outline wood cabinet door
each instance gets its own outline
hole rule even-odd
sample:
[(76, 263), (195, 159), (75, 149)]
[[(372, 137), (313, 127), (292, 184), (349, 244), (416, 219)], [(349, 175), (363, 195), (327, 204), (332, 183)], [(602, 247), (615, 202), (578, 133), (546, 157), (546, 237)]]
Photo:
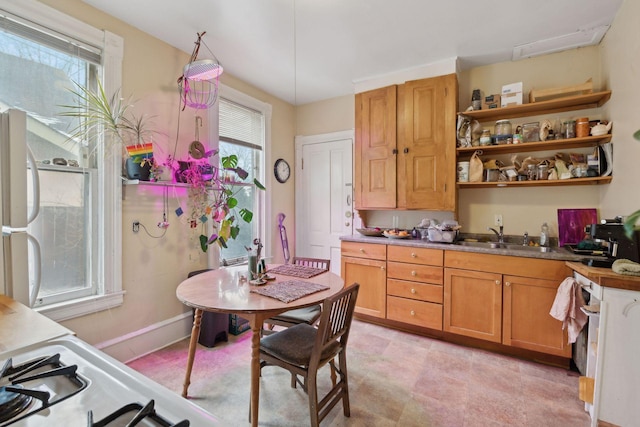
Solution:
[(456, 207), (455, 165), (456, 161), (456, 140), (457, 82), (455, 74), (407, 82), (402, 87), (402, 105), (397, 106), (402, 110), (402, 123), (398, 123), (400, 131), (398, 137), (398, 205), (409, 209), (421, 208), (425, 209), (454, 211)]
[(567, 334), (562, 329), (562, 322), (551, 317), (549, 313), (555, 298), (560, 281), (504, 275), (504, 280), (503, 296), (503, 344), (507, 345), (565, 357), (571, 357), (571, 345), (567, 343)]
[(445, 268), (444, 275), (444, 331), (494, 342), (500, 343), (502, 336), (502, 275), (495, 273), (491, 273)]
[(362, 93), (356, 94), (355, 119), (355, 205), (355, 209), (376, 208), (396, 208), (396, 149), (396, 127), (397, 87), (393, 85), (388, 87)]
[(341, 275), (344, 280), (346, 287), (357, 282), (360, 286), (356, 303), (355, 312), (384, 319), (386, 316), (386, 262), (372, 259), (348, 257), (343, 256), (341, 264)]

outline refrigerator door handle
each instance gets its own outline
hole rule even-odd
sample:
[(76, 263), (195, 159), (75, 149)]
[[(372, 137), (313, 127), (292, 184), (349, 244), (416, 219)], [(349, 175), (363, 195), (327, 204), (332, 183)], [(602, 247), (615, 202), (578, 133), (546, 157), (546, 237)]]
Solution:
[(39, 174), (35, 158), (32, 152), (28, 146), (26, 147), (27, 159), (27, 163), (30, 164), (30, 169), (32, 177), (33, 189), (33, 202), (31, 211), (28, 213), (27, 222), (28, 224), (34, 221), (37, 217), (39, 213), (40, 207), (40, 189)]
[(33, 261), (34, 271), (33, 286), (30, 286), (29, 295), (29, 299), (30, 307), (34, 307), (37, 298), (40, 290), (41, 284), (41, 249), (40, 245), (38, 241), (35, 237), (28, 233), (27, 234), (27, 240), (32, 244), (33, 248)]

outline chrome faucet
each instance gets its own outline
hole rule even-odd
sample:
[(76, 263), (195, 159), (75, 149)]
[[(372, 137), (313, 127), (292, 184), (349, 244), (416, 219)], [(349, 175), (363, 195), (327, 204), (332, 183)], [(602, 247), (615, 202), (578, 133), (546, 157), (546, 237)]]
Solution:
[(504, 240), (503, 225), (499, 226), (499, 232), (493, 228), (489, 227), (486, 229), (489, 231), (491, 231), (495, 233), (498, 238), (498, 242), (500, 243), (504, 243)]

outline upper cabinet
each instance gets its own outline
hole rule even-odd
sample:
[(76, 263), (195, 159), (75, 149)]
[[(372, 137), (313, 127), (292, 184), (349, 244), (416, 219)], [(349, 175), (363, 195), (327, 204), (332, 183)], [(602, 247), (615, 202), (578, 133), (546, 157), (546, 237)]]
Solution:
[(397, 151), (396, 136), (397, 85), (356, 94), (356, 105), (355, 122), (356, 126), (355, 159), (355, 208), (359, 209), (371, 207), (380, 208), (396, 208), (396, 157)]
[(384, 209), (389, 208), (455, 211), (456, 207), (455, 164), (455, 127), (458, 95), (457, 78), (455, 74), (413, 81), (356, 95), (356, 118), (355, 209)]

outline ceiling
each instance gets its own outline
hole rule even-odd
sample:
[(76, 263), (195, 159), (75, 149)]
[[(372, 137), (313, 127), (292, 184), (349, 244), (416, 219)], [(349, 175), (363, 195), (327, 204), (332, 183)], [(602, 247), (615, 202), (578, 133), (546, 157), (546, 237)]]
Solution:
[(612, 22), (623, 0), (373, 0), (82, 0), (87, 3), (191, 55), (198, 32), (206, 31), (198, 59), (206, 59), (212, 52), (228, 73), (292, 104), (302, 104), (354, 93), (354, 83), (400, 71), (457, 58), (461, 69), (511, 60), (515, 46), (552, 39), (553, 45), (573, 42), (573, 36), (584, 36), (593, 43), (598, 43), (601, 37), (588, 35), (591, 29), (600, 29), (600, 36)]

